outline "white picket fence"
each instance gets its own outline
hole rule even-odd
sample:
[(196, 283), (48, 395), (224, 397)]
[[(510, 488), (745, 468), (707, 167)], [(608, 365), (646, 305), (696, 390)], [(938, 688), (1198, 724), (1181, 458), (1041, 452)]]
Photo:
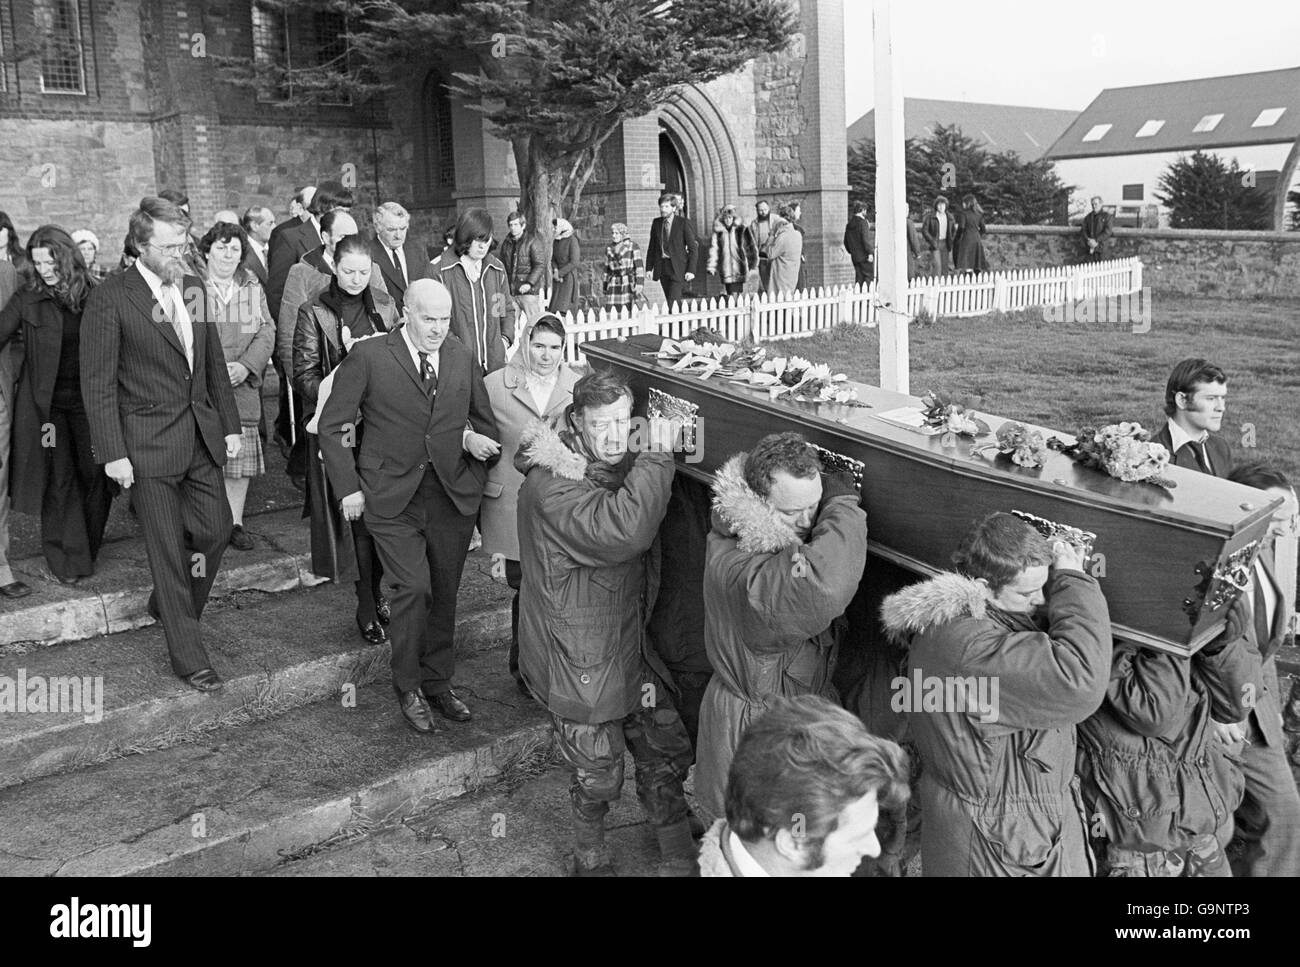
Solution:
[[(757, 293), (684, 301), (670, 310), (662, 304), (629, 309), (588, 309), (563, 314), (569, 361), (582, 362), (581, 346), (585, 341), (653, 333), (678, 340), (703, 325), (736, 342), (751, 334), (757, 340), (801, 338), (843, 324), (876, 326), (878, 311), (875, 283), (811, 289), (773, 296)], [(963, 318), (1139, 292), (1142, 288), (1142, 262), (1135, 257), (1078, 265), (939, 277), (919, 277), (908, 283), (906, 312), (913, 318), (925, 311), (931, 318)]]

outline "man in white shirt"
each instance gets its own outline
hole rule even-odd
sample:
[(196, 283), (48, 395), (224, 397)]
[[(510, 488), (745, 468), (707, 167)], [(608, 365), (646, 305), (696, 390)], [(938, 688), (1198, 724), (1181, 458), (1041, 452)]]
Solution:
[(411, 218), (409, 212), (397, 202), (387, 202), (377, 207), (374, 218), (375, 237), (372, 243), (372, 259), (378, 266), (388, 292), (394, 299), (398, 313), (403, 313), (404, 294), (412, 278), (411, 273), (413, 269), (417, 272), (417, 278), (423, 273), (427, 260), (420, 246), (408, 237)]
[(1174, 367), (1167, 382), (1165, 400), (1166, 425), (1154, 434), (1153, 440), (1170, 451), (1170, 464), (1220, 477), (1227, 477), (1232, 468), (1231, 450), (1226, 440), (1215, 434), (1220, 430), (1226, 410), (1227, 376), (1221, 368), (1206, 359), (1190, 358), (1181, 361)]
[(882, 810), (900, 815), (909, 795), (907, 758), (902, 749), (893, 742), (871, 735), (856, 716), (820, 696), (807, 695), (792, 699), (777, 699), (746, 731), (735, 752), (729, 774), (726, 795), (726, 820), (718, 820), (700, 842), (700, 873), (705, 877), (850, 876), (865, 857), (879, 857), (882, 848), (875, 829)]
[(265, 289), (268, 280), (269, 260), (268, 247), (270, 236), (275, 227), (274, 214), (270, 209), (262, 206), (252, 206), (245, 211), (240, 222), (249, 240), (249, 249), (244, 264), (258, 279)]
[(217, 327), (206, 319), (206, 295), (200, 278), (186, 275), (183, 258), (190, 221), (178, 207), (160, 198), (145, 198), (130, 220), (130, 233), (141, 254), (132, 269), (114, 274), (93, 289), (86, 305), (81, 333), (81, 382), (95, 459), (121, 488), (130, 490), (143, 531), (154, 588), (149, 611), (162, 623), (174, 671), (193, 688), (208, 692), (223, 685), (201, 642), (199, 621), (233, 526), (220, 469), (240, 452), (240, 424)]

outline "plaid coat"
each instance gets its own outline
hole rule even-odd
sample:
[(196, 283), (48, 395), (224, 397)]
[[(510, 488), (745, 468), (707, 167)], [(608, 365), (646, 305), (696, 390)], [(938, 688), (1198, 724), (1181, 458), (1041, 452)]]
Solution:
[(634, 305), (637, 291), (642, 289), (644, 282), (644, 261), (638, 245), (631, 238), (626, 238), (621, 242), (607, 247), (605, 257), (605, 304), (608, 309)]

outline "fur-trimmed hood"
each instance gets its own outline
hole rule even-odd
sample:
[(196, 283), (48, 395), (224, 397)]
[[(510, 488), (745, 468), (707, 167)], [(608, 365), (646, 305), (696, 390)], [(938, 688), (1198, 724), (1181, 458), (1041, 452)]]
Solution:
[(747, 553), (772, 553), (802, 542), (795, 529), (744, 481), (744, 468), (748, 453), (739, 453), (730, 458), (716, 474), (713, 501), (714, 516), (713, 529), (720, 534), (737, 537), (740, 551)]
[(964, 617), (982, 618), (986, 616), (988, 601), (983, 587), (973, 579), (957, 573), (945, 571), (930, 579), (908, 587), (885, 598), (880, 610), (883, 625), (890, 638), (896, 643), (902, 643), (911, 635), (924, 632), (936, 626)]
[(526, 476), (531, 467), (540, 466), (565, 479), (581, 482), (586, 475), (588, 461), (581, 455), (570, 448), (558, 432), (542, 420), (536, 420), (527, 426), (521, 435), (520, 444), (515, 457), (515, 468)]

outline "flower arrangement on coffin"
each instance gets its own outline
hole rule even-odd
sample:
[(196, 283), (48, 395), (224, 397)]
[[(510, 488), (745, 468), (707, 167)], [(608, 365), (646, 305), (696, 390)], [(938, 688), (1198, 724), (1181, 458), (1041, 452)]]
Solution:
[(751, 385), (766, 386), (772, 400), (785, 398), (801, 401), (836, 403), (865, 408), (871, 405), (860, 401), (844, 373), (832, 374), (827, 364), (816, 364), (797, 356), (764, 359), (758, 372), (750, 374), (749, 381)]
[(1171, 489), (1177, 484), (1163, 475), (1169, 460), (1169, 451), (1163, 446), (1151, 441), (1151, 434), (1137, 422), (1123, 422), (1104, 426), (1097, 430), (1087, 427), (1080, 430), (1076, 437), (1076, 443), (1068, 445), (1054, 436), (1047, 443), (1048, 447), (1068, 455), (1083, 465), (1104, 471), (1111, 476), (1122, 481), (1148, 483)]
[(654, 355), (658, 358), (672, 363), (671, 368), (675, 371), (693, 374), (705, 379), (715, 374), (731, 377), (743, 372), (747, 374), (763, 360), (766, 351), (750, 339), (737, 344), (729, 343), (719, 334), (709, 329), (697, 329), (680, 342), (665, 338), (660, 348)]
[(930, 391), (922, 398), (924, 423), (933, 432), (951, 433), (972, 438), (987, 435), (991, 429), (986, 422), (976, 417), (973, 409), (946, 394)]
[(1023, 424), (1015, 421), (1008, 421), (1000, 426), (996, 433), (996, 444), (989, 447), (1002, 455), (1008, 456), (1016, 465), (1034, 469), (1040, 468), (1045, 465), (1049, 449), (1043, 434), (1037, 430), (1031, 430)]

